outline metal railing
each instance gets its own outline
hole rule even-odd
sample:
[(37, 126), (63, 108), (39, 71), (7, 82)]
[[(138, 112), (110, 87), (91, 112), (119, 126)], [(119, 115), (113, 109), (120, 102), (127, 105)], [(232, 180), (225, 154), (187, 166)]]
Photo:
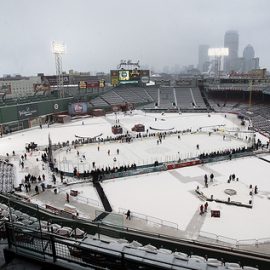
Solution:
[[(135, 218), (139, 219), (144, 220), (148, 223), (154, 224), (160, 226), (165, 226), (173, 228), (177, 230), (179, 229), (178, 224), (173, 222), (162, 219), (155, 217), (132, 211), (131, 214), (131, 218)], [(126, 214), (128, 210), (129, 209), (119, 208), (118, 212), (124, 214)]]
[(257, 238), (251, 239), (241, 239), (241, 240), (234, 238), (227, 237), (208, 232), (202, 231), (199, 232), (199, 237), (206, 238), (211, 241), (212, 240), (217, 243), (224, 246), (231, 246), (236, 248), (242, 246), (254, 246), (258, 247), (259, 245), (270, 244), (270, 238), (261, 238), (255, 239)]

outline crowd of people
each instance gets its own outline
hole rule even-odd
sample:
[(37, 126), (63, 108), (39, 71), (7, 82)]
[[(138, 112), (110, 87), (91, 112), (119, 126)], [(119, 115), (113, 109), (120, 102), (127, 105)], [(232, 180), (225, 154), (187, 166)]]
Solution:
[(116, 167), (112, 167), (108, 166), (104, 169), (105, 168), (99, 169), (99, 168), (91, 170), (92, 171), (86, 170), (82, 173), (79, 173), (79, 172), (76, 167), (74, 168), (73, 172), (73, 176), (75, 177), (79, 177), (86, 178), (90, 177), (94, 180), (98, 180), (98, 181), (103, 179), (105, 175), (111, 174), (114, 173), (124, 172), (137, 169), (137, 166), (134, 162), (133, 164)]
[(247, 152), (252, 150), (252, 147), (238, 147), (240, 148), (231, 149), (220, 151), (215, 151), (208, 153), (203, 153), (199, 155), (199, 158), (202, 159), (213, 158), (221, 156), (229, 156), (230, 160), (231, 159), (233, 154)]
[(25, 188), (26, 193), (31, 192), (32, 186), (33, 185), (35, 184), (35, 188), (33, 189), (37, 192), (35, 193), (39, 193), (39, 185), (37, 184), (40, 184), (42, 192), (43, 191), (45, 191), (45, 183), (46, 178), (44, 174), (43, 173), (41, 177), (40, 174), (37, 178), (35, 175), (31, 175), (29, 172), (26, 176), (25, 174), (24, 180), (20, 185), (19, 183), (18, 191), (22, 191), (23, 188)]
[(190, 129), (180, 130), (168, 131), (156, 130), (156, 132), (151, 132), (147, 129), (145, 133), (136, 133), (138, 134), (132, 136), (128, 131), (124, 134), (119, 135), (115, 136), (107, 136), (106, 138), (98, 137), (88, 138), (84, 138), (76, 139), (70, 142), (69, 140), (65, 142), (58, 142), (55, 146), (55, 148), (61, 148), (80, 145), (94, 143), (98, 143), (113, 142), (117, 141), (131, 143), (134, 139), (138, 139), (150, 137), (158, 137), (158, 140), (159, 139), (164, 136), (173, 135), (179, 134), (178, 138), (180, 138), (180, 134), (190, 133), (193, 131)]

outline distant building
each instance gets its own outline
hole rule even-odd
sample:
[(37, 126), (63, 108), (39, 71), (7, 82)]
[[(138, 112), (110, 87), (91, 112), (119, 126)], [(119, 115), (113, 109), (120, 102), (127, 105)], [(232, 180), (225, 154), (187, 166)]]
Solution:
[(31, 95), (33, 95), (35, 90), (35, 85), (37, 85), (41, 84), (41, 77), (38, 76), (24, 77), (18, 75), (14, 76), (7, 75), (7, 76), (0, 78), (0, 92), (1, 94), (5, 94), (7, 98), (18, 98), (25, 97)]
[(260, 68), (259, 67), (259, 58), (256, 58), (255, 55), (255, 51), (253, 47), (250, 44), (246, 46), (243, 51), (242, 66), (241, 71), (245, 73), (246, 73), (252, 70)]
[(210, 46), (208, 45), (199, 45), (198, 54), (198, 68), (200, 71), (201, 72), (207, 72), (208, 70), (209, 63), (208, 50)]
[(228, 73), (229, 73), (232, 71), (238, 71), (239, 69), (238, 51), (239, 49), (239, 35), (237, 31), (232, 31), (232, 30), (226, 32), (224, 38), (224, 47), (229, 49), (229, 54), (224, 60), (224, 71)]

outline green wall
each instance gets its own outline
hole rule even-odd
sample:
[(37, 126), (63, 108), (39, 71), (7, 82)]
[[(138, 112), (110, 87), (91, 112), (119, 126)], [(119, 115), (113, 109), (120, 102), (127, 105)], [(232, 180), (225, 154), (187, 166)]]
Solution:
[[(61, 99), (57, 99), (38, 101), (29, 103), (25, 103), (14, 105), (8, 105), (0, 107), (0, 124), (12, 122), (26, 119), (34, 118), (40, 116), (51, 114), (59, 113), (68, 111), (68, 104), (72, 102), (74, 98), (70, 97), (69, 98)], [(37, 112), (36, 114), (31, 116), (31, 115), (24, 117), (19, 118), (18, 113), (18, 109), (22, 107), (37, 107)]]

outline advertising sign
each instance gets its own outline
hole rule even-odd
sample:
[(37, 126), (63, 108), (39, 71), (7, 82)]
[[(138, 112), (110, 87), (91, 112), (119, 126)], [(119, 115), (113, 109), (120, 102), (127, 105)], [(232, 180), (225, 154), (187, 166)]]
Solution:
[(155, 85), (164, 86), (170, 86), (170, 80), (155, 80)]
[(86, 82), (87, 86), (87, 88), (99, 88), (99, 81), (90, 81)]
[(99, 86), (100, 88), (104, 88), (105, 86), (105, 80), (100, 80), (99, 82)]
[(130, 79), (130, 74), (128, 70), (119, 70), (119, 81), (129, 81)]
[(35, 92), (44, 91), (42, 92), (46, 91), (49, 91), (50, 89), (50, 85), (46, 84), (35, 84), (32, 86), (34, 86), (34, 90)]
[(141, 78), (141, 82), (144, 83), (149, 83), (150, 79), (149, 76), (142, 76)]
[(139, 84), (139, 82), (146, 83), (148, 83), (150, 80), (150, 71), (148, 70), (140, 70), (136, 68), (128, 70), (125, 69), (117, 70), (111, 70), (111, 84), (115, 86), (119, 84)]
[(10, 84), (8, 85), (4, 85), (0, 86), (0, 93), (12, 94), (11, 93), (11, 85)]
[(21, 105), (17, 106), (17, 109), (18, 117), (20, 120), (25, 119), (30, 117), (34, 117), (38, 116), (38, 109), (36, 104), (29, 104), (25, 105)]
[(86, 89), (87, 87), (86, 82), (84, 81), (80, 81), (79, 84), (79, 88), (82, 89)]
[[(58, 85), (57, 84), (57, 76), (55, 75), (51, 75), (53, 76), (44, 76), (42, 77), (42, 81), (46, 84), (48, 84), (52, 86)], [(69, 75), (63, 75), (63, 81), (64, 85), (68, 85), (69, 83)]]
[(150, 71), (148, 70), (140, 70), (140, 75), (141, 77), (145, 76), (150, 77)]
[(140, 72), (136, 69), (132, 70), (130, 72), (130, 80), (132, 80), (139, 81), (140, 79)]
[(118, 77), (112, 77), (111, 79), (111, 83), (113, 86), (117, 86), (119, 83)]
[(69, 114), (72, 115), (77, 115), (86, 114), (88, 111), (88, 104), (85, 102), (77, 102), (79, 103), (75, 103), (69, 104), (68, 109)]
[(79, 87), (80, 89), (99, 88), (100, 86), (100, 81), (80, 81), (79, 83)]
[(191, 79), (187, 80), (184, 79), (180, 80), (176, 80), (175, 82), (176, 86), (181, 86), (186, 87), (190, 86), (190, 88), (193, 84), (193, 81)]

